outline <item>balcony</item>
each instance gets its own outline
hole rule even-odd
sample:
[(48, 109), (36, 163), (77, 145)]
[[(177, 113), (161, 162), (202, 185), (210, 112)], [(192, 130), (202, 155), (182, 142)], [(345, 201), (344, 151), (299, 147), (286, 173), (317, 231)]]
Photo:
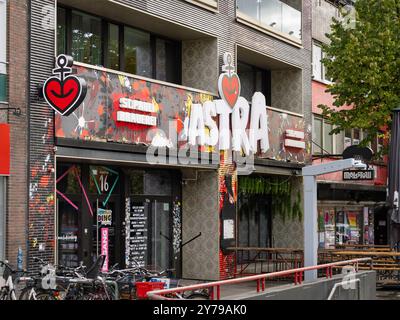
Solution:
[(260, 29), (265, 32), (270, 33), (284, 40), (297, 44), (301, 44), (302, 34), (302, 16), (301, 5), (302, 1), (291, 1), (287, 0), (283, 1), (275, 0), (237, 0), (237, 15), (238, 21), (249, 24)]

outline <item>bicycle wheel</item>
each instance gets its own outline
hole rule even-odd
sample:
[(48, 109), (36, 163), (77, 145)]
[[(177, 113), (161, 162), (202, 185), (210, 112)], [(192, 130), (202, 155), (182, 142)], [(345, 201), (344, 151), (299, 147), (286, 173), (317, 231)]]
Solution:
[(210, 299), (209, 295), (200, 293), (195, 293), (188, 295), (186, 298), (186, 299), (191, 300), (208, 300)]
[(33, 287), (25, 287), (21, 292), (19, 298), (19, 300), (25, 300), (23, 301), (31, 300), (35, 300), (33, 295), (31, 295)]
[(36, 296), (36, 300), (43, 301), (53, 301), (57, 300), (57, 299), (52, 292), (38, 292)]

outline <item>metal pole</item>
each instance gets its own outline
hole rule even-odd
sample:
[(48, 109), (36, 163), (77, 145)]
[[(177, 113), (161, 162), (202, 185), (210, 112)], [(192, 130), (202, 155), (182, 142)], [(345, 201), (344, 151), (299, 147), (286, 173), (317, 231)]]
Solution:
[[(317, 185), (316, 176), (303, 176), (304, 202), (304, 267), (316, 266), (318, 263), (318, 233), (317, 226)], [(305, 281), (315, 281), (317, 278), (317, 269), (312, 271), (305, 271)]]
[(98, 219), (99, 209), (99, 201), (97, 198), (97, 202), (96, 207), (97, 205), (96, 212), (96, 247), (97, 259), (99, 256), (99, 223)]

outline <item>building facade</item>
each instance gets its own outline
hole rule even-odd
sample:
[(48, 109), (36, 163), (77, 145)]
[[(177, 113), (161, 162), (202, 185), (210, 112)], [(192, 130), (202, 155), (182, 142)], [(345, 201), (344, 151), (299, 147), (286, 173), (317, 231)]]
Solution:
[(26, 262), (27, 244), (27, 237), (26, 232), (28, 224), (28, 180), (27, 176), (28, 168), (28, 100), (29, 66), (28, 22), (29, 12), (28, 1), (13, 1), (1, 0), (0, 5), (0, 136), (1, 143), (0, 154), (0, 260), (6, 258), (13, 262), (17, 260), (18, 250), (24, 254), (21, 260)]
[[(20, 246), (28, 269), (38, 268), (35, 257), (70, 266), (83, 262), (90, 266), (99, 254), (107, 255), (107, 265), (133, 266), (136, 262), (163, 269), (174, 268), (178, 277), (213, 280), (232, 276), (235, 260), (231, 247), (281, 247), (298, 248), (303, 246), (301, 167), (311, 163), (311, 53), (311, 1), (292, 0), (263, 2), (234, 0), (108, 1), (43, 0), (31, 1), (2, 1), (7, 4), (8, 47), (5, 62), (8, 86), (4, 105), (22, 109), (18, 116), (9, 110), (0, 114), (1, 123), (8, 123), (11, 134), (11, 171), (8, 177), (0, 177), (0, 202), (5, 208), (3, 214), (5, 257), (14, 263)], [(196, 146), (196, 155), (182, 156), (191, 134), (189, 127), (196, 114), (219, 104), (218, 80), (225, 64), (224, 53), (231, 53), (234, 59), (229, 64), (237, 73), (241, 81), (241, 95), (254, 111), (260, 104), (266, 108), (268, 133), (255, 148), (254, 170), (245, 175), (231, 158), (239, 154), (204, 146)], [(74, 57), (73, 73), (86, 81), (88, 93), (81, 105), (68, 116), (55, 113), (43, 97), (43, 85), (52, 74), (59, 53)], [(219, 127), (233, 116), (221, 110), (210, 116)], [(168, 156), (166, 162), (148, 163), (150, 148), (158, 149), (154, 155), (158, 160), (164, 151)], [(63, 90), (60, 86), (54, 96), (63, 97)], [(205, 136), (211, 136), (211, 128), (206, 125)], [(1, 181), (7, 197), (2, 200)], [(21, 95), (21, 82), (28, 91)]]
[[(387, 172), (387, 162), (384, 158), (374, 160), (369, 164), (374, 171), (374, 178), (369, 181), (344, 181), (342, 172), (326, 175), (319, 177), (318, 186), (319, 233), (320, 247), (327, 248), (337, 245), (348, 244), (376, 244), (380, 245), (387, 244), (388, 226), (386, 211), (384, 207), (386, 196)], [(321, 61), (324, 56), (321, 45), (329, 42), (325, 35), (330, 32), (330, 26), (332, 18), (341, 19), (341, 7), (346, 4), (351, 5), (351, 1), (336, 2), (312, 0), (313, 13), (312, 17), (313, 21), (312, 35), (313, 39), (313, 71), (312, 94), (313, 130), (313, 163), (318, 164), (338, 159), (346, 148), (359, 144), (369, 132), (355, 128), (336, 135), (329, 135), (333, 128), (328, 119), (322, 118), (322, 110), (317, 107), (322, 104), (335, 108), (333, 104), (333, 98), (326, 90), (331, 81), (326, 75), (326, 71)], [(370, 146), (375, 155), (381, 150), (384, 144), (383, 136), (376, 136)]]

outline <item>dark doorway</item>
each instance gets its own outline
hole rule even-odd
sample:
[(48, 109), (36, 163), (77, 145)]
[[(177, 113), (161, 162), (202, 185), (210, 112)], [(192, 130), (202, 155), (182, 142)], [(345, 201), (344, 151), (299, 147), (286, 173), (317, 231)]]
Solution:
[(239, 197), (238, 222), (238, 247), (268, 248), (272, 246), (272, 223), (271, 200), (271, 196), (249, 195), (245, 195), (241, 194)]
[(374, 213), (374, 231), (375, 245), (388, 245), (388, 215), (387, 208), (382, 206), (383, 207), (379, 207), (375, 208)]

